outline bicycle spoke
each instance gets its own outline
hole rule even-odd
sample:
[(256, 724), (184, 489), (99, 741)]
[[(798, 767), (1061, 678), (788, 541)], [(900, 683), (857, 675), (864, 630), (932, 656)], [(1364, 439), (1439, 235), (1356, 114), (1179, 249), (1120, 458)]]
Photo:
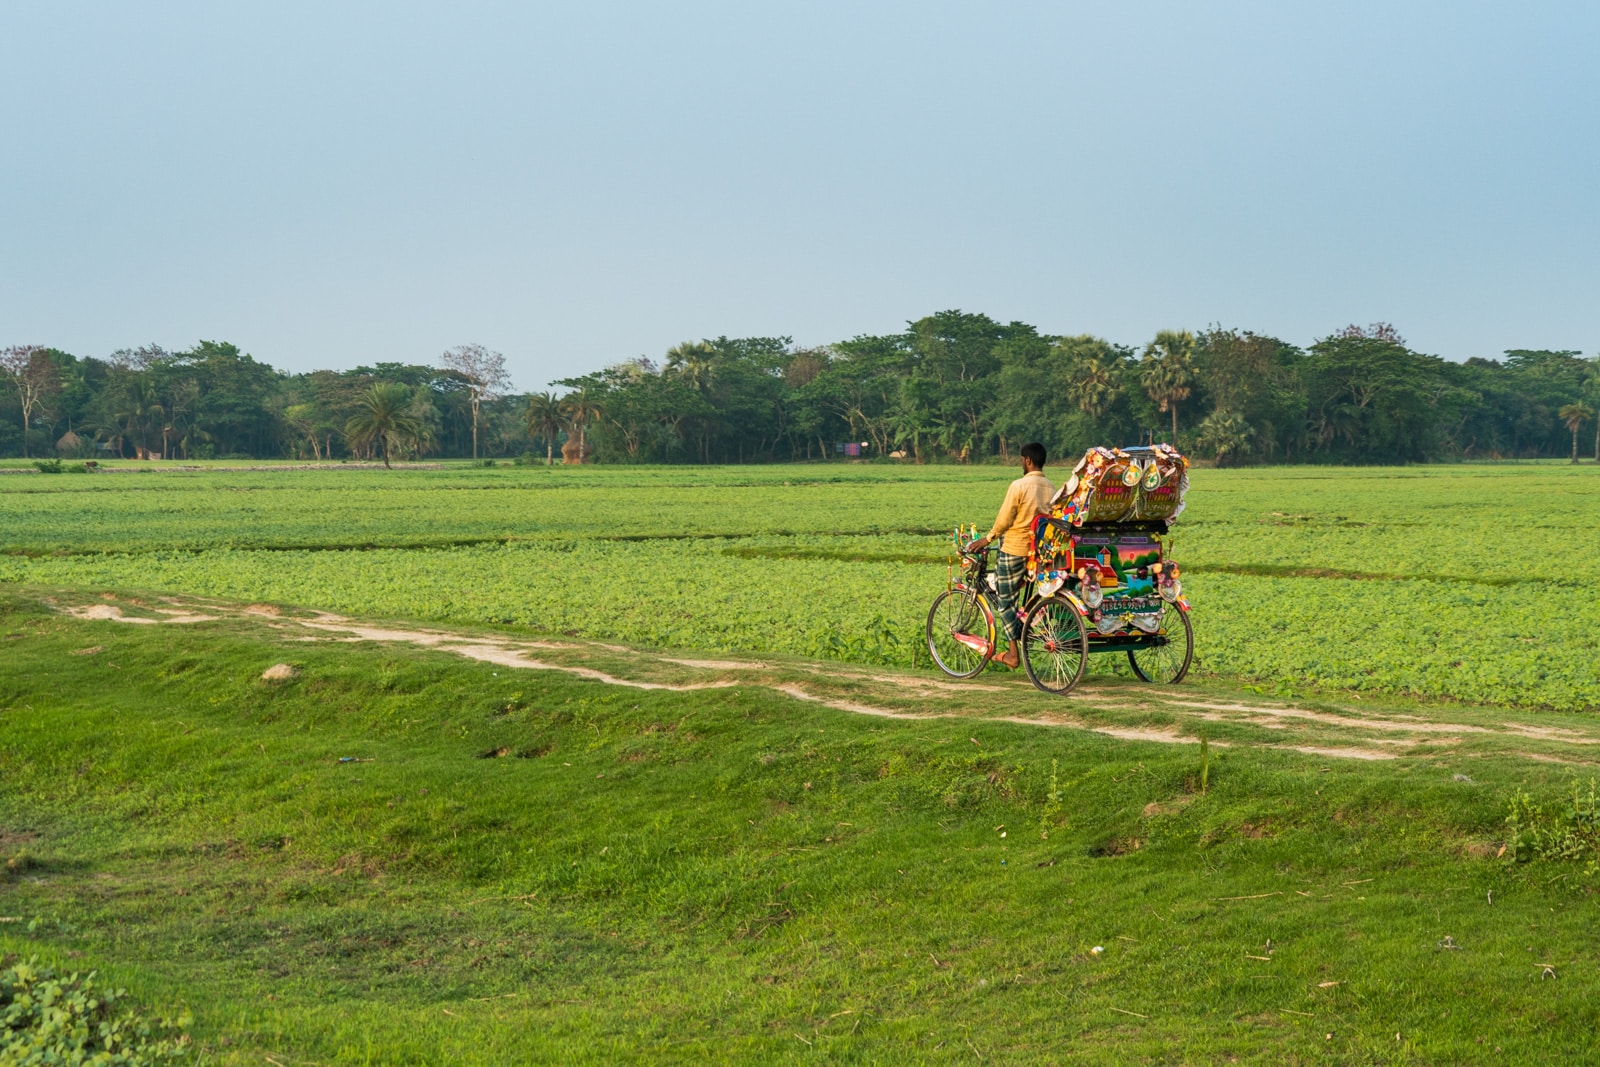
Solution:
[(941, 594), (930, 609), (926, 630), (927, 646), (937, 666), (952, 677), (970, 677), (981, 671), (987, 662), (989, 656), (965, 642), (960, 637), (976, 638), (983, 643), (989, 642), (989, 622), (981, 600), (969, 591), (953, 589)]
[(1082, 675), (1087, 653), (1085, 633), (1077, 609), (1066, 601), (1049, 600), (1038, 603), (1026, 618), (1022, 645), (1025, 668), (1037, 687), (1051, 693), (1064, 694), (1074, 686)]
[(1136, 675), (1143, 680), (1157, 684), (1174, 684), (1184, 677), (1189, 667), (1192, 655), (1192, 631), (1185, 613), (1174, 604), (1165, 604), (1163, 610), (1157, 636), (1165, 639), (1161, 643), (1128, 650), (1128, 660)]

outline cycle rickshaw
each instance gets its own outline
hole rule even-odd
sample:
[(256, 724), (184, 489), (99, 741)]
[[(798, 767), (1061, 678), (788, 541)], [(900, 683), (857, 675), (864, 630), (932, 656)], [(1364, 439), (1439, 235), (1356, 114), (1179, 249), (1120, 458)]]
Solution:
[[(1163, 538), (1182, 511), (1188, 484), (1186, 459), (1169, 445), (1089, 449), (1053, 500), (1049, 513), (1036, 517), (1024, 595), (1019, 597), (1018, 614), (1023, 621), (1020, 659), (1033, 685), (1046, 692), (1065, 696), (1082, 680), (1090, 653), (1125, 653), (1134, 675), (1147, 683), (1176, 684), (1186, 675), (1193, 658), (1193, 631), (1177, 564), (1169, 560)], [(982, 671), (996, 651), (998, 638), (988, 551), (971, 552), (976, 530), (965, 536), (958, 526), (952, 536), (961, 567), (953, 567), (947, 589), (934, 600), (926, 620), (926, 644), (936, 665), (949, 676), (969, 679)]]

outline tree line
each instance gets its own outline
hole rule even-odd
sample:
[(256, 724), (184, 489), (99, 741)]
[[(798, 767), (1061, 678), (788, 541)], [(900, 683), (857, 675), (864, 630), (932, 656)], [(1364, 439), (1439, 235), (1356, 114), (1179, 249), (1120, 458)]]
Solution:
[(643, 357), (553, 382), (550, 392), (511, 393), (503, 356), (472, 344), (448, 351), (435, 366), (395, 363), (283, 374), (226, 343), (204, 342), (179, 353), (148, 346), (98, 359), (33, 345), (0, 350), (0, 370), (10, 387), (0, 408), (0, 455), (198, 458), (416, 459), (426, 456), (519, 457), (529, 462), (738, 463), (891, 456), (914, 461), (975, 461), (1011, 457), (1025, 441), (1040, 440), (1057, 456), (1095, 445), (1164, 440), (1217, 463), (1405, 463), (1467, 458), (1579, 457), (1581, 431), (1594, 429), (1593, 453), (1600, 462), (1600, 360), (1567, 350), (1518, 350), (1456, 362), (1414, 351), (1390, 325), (1348, 326), (1304, 348), (1268, 335), (1225, 328), (1161, 332), (1140, 348), (1088, 335), (1048, 335), (1022, 322), (1002, 323), (980, 314), (945, 311), (909, 323), (904, 332), (799, 348), (788, 337), (718, 338), (678, 344), (657, 360)]
[(378, 459), (494, 455), (528, 447), (516, 416), (522, 398), (509, 396), (504, 356), (473, 344), (443, 352), (438, 366), (384, 362), (345, 371), (319, 370), (304, 374), (284, 374), (226, 342), (202, 341), (190, 350), (169, 352), (156, 345), (120, 350), (103, 359), (77, 356), (45, 345), (18, 345), (0, 351), (0, 377), (9, 383), (8, 404), (0, 402), (0, 455), (178, 459), (237, 458)]

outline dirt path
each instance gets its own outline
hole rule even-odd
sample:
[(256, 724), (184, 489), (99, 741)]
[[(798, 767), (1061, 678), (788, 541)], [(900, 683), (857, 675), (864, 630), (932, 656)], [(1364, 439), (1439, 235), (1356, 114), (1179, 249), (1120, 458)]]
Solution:
[(87, 599), (56, 595), (46, 601), (57, 612), (92, 623), (258, 626), (288, 642), (371, 642), (450, 654), (510, 669), (561, 672), (601, 684), (680, 692), (755, 686), (798, 700), (857, 714), (900, 720), (993, 719), (1032, 726), (1084, 730), (1129, 741), (1194, 745), (1204, 734), (1216, 745), (1283, 749), (1321, 758), (1388, 760), (1404, 757), (1456, 761), (1468, 756), (1507, 755), (1580, 767), (1600, 762), (1600, 726), (1571, 715), (1449, 704), (1406, 705), (1347, 696), (1278, 702), (1255, 698), (1238, 686), (1206, 678), (1169, 689), (1093, 674), (1067, 699), (1039, 693), (1021, 676), (997, 670), (971, 682), (956, 682), (931, 672), (797, 660), (712, 658), (654, 652), (594, 641), (535, 639), (456, 628), (380, 623), (333, 614), (188, 597)]

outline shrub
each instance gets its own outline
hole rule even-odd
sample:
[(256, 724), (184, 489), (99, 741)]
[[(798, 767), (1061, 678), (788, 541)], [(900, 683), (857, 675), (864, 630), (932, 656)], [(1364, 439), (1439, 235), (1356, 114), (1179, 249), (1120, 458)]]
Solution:
[(1600, 868), (1600, 790), (1591, 778), (1586, 793), (1576, 781), (1571, 784), (1570, 795), (1565, 803), (1548, 806), (1537, 802), (1526, 791), (1518, 789), (1511, 795), (1507, 820), (1507, 857), (1517, 862), (1526, 862), (1535, 858), (1558, 860), (1587, 859), (1590, 874)]
[(33, 461), (33, 466), (42, 473), (61, 473), (63, 469), (63, 465), (61, 459), (49, 459), (47, 460), (37, 460)]
[(188, 1054), (187, 1016), (176, 1020), (162, 1019), (153, 1023), (127, 1006), (125, 990), (97, 987), (94, 973), (62, 976), (32, 960), (0, 970), (0, 1063), (11, 1065), (77, 1064), (116, 1065), (124, 1067), (171, 1062)]

